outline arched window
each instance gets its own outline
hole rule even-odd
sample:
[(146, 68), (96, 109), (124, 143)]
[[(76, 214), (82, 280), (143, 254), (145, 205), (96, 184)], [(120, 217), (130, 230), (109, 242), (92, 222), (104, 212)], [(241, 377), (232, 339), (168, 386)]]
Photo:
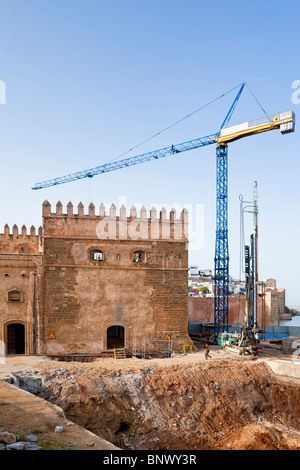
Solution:
[(146, 256), (144, 252), (138, 250), (133, 253), (133, 262), (136, 263), (141, 263), (146, 261)]
[(13, 289), (7, 292), (7, 301), (10, 302), (23, 302), (23, 293), (20, 291), (16, 289)]
[(103, 261), (104, 257), (103, 256), (103, 252), (100, 250), (93, 250), (91, 256), (92, 261), (100, 262)]

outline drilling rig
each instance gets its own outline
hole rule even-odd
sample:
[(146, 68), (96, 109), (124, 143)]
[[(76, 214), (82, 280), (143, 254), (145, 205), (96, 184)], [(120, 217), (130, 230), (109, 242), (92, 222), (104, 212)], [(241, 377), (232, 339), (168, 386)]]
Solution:
[[(242, 196), (240, 196), (241, 214), (245, 211), (253, 213), (252, 232), (250, 239), (250, 244), (244, 246), (245, 285), (246, 299), (244, 325), (242, 325), (239, 332), (229, 333), (221, 333), (218, 338), (218, 344), (226, 350), (237, 352), (240, 354), (250, 354), (256, 357), (259, 352), (259, 337), (258, 314), (258, 198), (257, 181), (253, 182), (253, 199), (252, 203), (243, 200)], [(244, 219), (241, 216), (241, 221)], [(249, 204), (246, 206), (243, 204)]]

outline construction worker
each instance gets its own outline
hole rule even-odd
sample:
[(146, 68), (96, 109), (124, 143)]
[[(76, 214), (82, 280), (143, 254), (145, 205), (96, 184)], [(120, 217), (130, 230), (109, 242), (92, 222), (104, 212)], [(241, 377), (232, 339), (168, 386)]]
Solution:
[(208, 344), (209, 343), (206, 343), (205, 348), (205, 358), (207, 361), (208, 357), (212, 358), (211, 357), (209, 354), (210, 348)]

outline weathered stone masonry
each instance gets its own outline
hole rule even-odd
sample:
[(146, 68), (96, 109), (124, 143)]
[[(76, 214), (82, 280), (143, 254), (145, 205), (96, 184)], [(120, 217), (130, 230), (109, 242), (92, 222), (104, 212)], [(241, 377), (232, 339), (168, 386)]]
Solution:
[(19, 353), (32, 354), (37, 352), (38, 336), (38, 287), (41, 281), (40, 274), (40, 267), (42, 264), (42, 227), (40, 227), (37, 235), (35, 227), (31, 226), (29, 235), (24, 225), (20, 234), (15, 224), (11, 234), (8, 225), (6, 225), (4, 231), (0, 236), (0, 349), (2, 353)]
[[(139, 345), (144, 338), (162, 339), (168, 334), (172, 339), (174, 348), (179, 348), (190, 341), (188, 335), (187, 281), (188, 277), (188, 223), (186, 209), (177, 218), (174, 210), (167, 216), (164, 208), (158, 215), (153, 208), (148, 218), (146, 209), (142, 206), (139, 215), (133, 206), (127, 218), (126, 208), (122, 206), (118, 215), (113, 204), (107, 213), (102, 204), (97, 215), (94, 205), (90, 204), (87, 215), (81, 202), (74, 214), (72, 203), (68, 203), (66, 214), (60, 202), (56, 206), (56, 210), (52, 213), (49, 201), (43, 203), (43, 229), (39, 233), (37, 245), (34, 255), (39, 257), (40, 263), (34, 263), (36, 288), (34, 299), (30, 299), (27, 317), (23, 313), (22, 320), (30, 334), (26, 341), (26, 353), (35, 352), (45, 354), (96, 353), (115, 345), (120, 345), (132, 350), (134, 340)], [(33, 321), (33, 310), (38, 317), (34, 326), (28, 327)], [(5, 325), (1, 337), (5, 337)], [(2, 313), (0, 319), (3, 325)]]

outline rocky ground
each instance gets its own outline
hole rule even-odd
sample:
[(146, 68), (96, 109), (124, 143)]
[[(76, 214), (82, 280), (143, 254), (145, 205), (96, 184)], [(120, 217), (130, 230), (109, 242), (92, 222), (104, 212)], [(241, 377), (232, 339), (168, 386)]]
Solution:
[[(18, 356), (6, 358), (5, 364), (0, 364), (0, 431), (18, 434), (18, 441), (27, 445), (25, 438), (29, 434), (37, 436), (36, 445), (43, 449), (76, 449), (95, 450), (99, 449), (154, 450), (220, 450), (300, 450), (300, 384), (299, 379), (274, 374), (269, 363), (278, 360), (278, 352), (275, 356), (265, 351), (264, 356), (254, 361), (246, 356), (238, 356), (213, 346), (210, 359), (206, 361), (202, 351), (170, 358), (145, 360), (133, 358), (116, 360), (112, 359), (100, 359), (91, 363), (69, 362), (60, 362), (44, 357), (32, 357)], [(55, 432), (56, 426), (62, 426), (62, 433)]]
[(65, 414), (61, 408), (16, 387), (4, 382), (0, 382), (0, 450), (85, 450), (93, 448), (96, 450), (114, 450), (115, 446), (78, 425), (66, 418)]

